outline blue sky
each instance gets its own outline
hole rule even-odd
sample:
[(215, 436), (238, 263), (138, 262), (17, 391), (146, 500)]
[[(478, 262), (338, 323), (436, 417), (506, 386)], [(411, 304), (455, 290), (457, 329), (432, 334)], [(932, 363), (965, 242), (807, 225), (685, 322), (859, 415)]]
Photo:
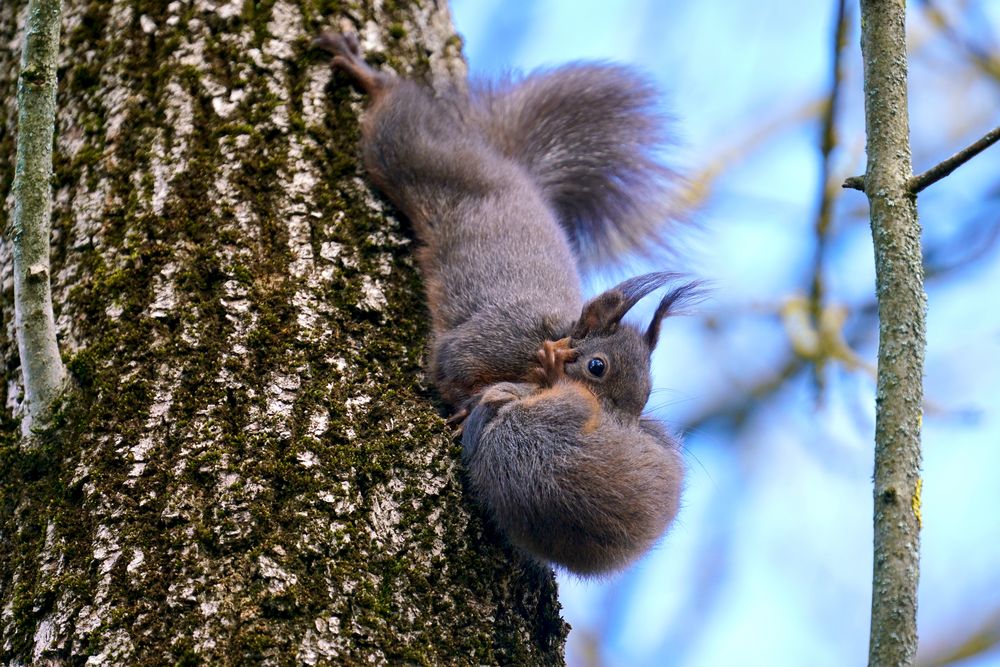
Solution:
[[(678, 426), (734, 395), (789, 356), (789, 343), (780, 315), (782, 304), (804, 288), (811, 266), (819, 163), (817, 121), (807, 111), (829, 88), (833, 3), (802, 3), (791, 0), (670, 2), (456, 0), (451, 6), (474, 77), (586, 59), (616, 60), (649, 72), (664, 92), (680, 145), (673, 162), (692, 175), (720, 156), (727, 166), (693, 225), (677, 239), (681, 257), (669, 266), (713, 282), (714, 296), (695, 317), (669, 321), (653, 363), (656, 388), (649, 409)], [(664, 542), (636, 567), (604, 582), (560, 578), (564, 614), (575, 628), (568, 648), (571, 665), (863, 665), (867, 655), (871, 565), (871, 489), (874, 383), (867, 373), (838, 366), (831, 369), (820, 405), (809, 373), (793, 378), (774, 397), (757, 405), (738, 429), (711, 420), (686, 438), (689, 473), (682, 515)], [(919, 624), (925, 658), (1000, 610), (1000, 389), (1000, 260), (996, 252), (928, 284), (923, 550)], [(915, 170), (924, 170), (999, 123), (1000, 85), (974, 73), (911, 7), (911, 121)], [(995, 147), (920, 196), (925, 243), (946, 258), (970, 252), (997, 221), (1000, 147)], [(832, 301), (845, 307), (861, 359), (875, 363), (875, 327), (861, 313), (873, 294), (874, 270), (864, 195), (851, 191), (839, 196), (826, 280)], [(847, 53), (835, 171), (846, 176), (864, 170), (860, 57), (856, 24)], [(1000, 30), (1000, 2), (974, 2), (960, 28), (996, 52)], [(591, 276), (593, 289), (649, 265), (632, 264), (613, 276)], [(1000, 665), (999, 651), (962, 663), (963, 667)], [(589, 662), (591, 637), (600, 662)]]

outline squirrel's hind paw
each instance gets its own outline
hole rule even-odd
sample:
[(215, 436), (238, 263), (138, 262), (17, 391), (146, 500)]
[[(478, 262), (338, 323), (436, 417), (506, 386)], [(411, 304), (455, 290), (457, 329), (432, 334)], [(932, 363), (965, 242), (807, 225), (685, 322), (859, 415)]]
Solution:
[(390, 77), (377, 71), (367, 64), (361, 54), (359, 41), (356, 33), (351, 32), (337, 33), (325, 31), (315, 38), (312, 43), (313, 47), (321, 49), (333, 55), (332, 66), (345, 72), (352, 78), (363, 91), (375, 97), (386, 88), (390, 81)]
[(447, 418), (446, 423), (447, 426), (452, 429), (452, 434), (457, 437), (461, 437), (465, 422), (470, 413), (469, 407), (463, 407)]
[(324, 31), (317, 36), (312, 42), (312, 46), (326, 51), (335, 56), (344, 56), (348, 58), (360, 58), (360, 45), (356, 33), (351, 32), (337, 33), (328, 31)]

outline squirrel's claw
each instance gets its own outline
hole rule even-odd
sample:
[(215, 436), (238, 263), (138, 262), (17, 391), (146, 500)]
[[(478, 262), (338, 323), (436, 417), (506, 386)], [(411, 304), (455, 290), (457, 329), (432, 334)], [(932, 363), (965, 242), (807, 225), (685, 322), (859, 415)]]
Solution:
[(570, 338), (566, 337), (557, 341), (545, 340), (536, 355), (541, 368), (535, 369), (541, 383), (551, 385), (555, 384), (558, 380), (565, 376), (565, 364), (576, 359), (579, 354), (577, 350), (570, 348)]

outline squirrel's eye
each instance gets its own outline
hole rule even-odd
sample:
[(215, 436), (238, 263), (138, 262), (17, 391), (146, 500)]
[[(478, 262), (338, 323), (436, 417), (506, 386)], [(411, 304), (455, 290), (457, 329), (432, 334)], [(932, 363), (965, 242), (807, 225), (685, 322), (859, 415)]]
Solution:
[(606, 370), (606, 363), (601, 359), (597, 357), (589, 359), (587, 366), (587, 370), (596, 377), (602, 377)]

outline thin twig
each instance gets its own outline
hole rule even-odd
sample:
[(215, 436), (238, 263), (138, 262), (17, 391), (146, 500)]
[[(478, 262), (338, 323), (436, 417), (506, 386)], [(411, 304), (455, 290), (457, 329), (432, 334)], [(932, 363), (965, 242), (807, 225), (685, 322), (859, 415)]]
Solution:
[(685, 421), (682, 426), (684, 434), (697, 432), (711, 423), (724, 423), (736, 427), (745, 423), (747, 419), (763, 406), (767, 404), (766, 400), (786, 387), (791, 379), (797, 376), (806, 364), (801, 356), (790, 353), (782, 363), (774, 364), (777, 370), (755, 379), (748, 385), (735, 387), (733, 391), (727, 392), (717, 401)]
[[(847, 42), (847, 32), (849, 23), (845, 0), (839, 0), (837, 7), (836, 27), (832, 44), (830, 92), (821, 119), (820, 151), (821, 155), (818, 202), (814, 227), (816, 242), (809, 301), (810, 316), (817, 331), (826, 305), (824, 277), (824, 271), (830, 226), (836, 192), (830, 188), (832, 165), (832, 154), (836, 146), (836, 131), (838, 107), (842, 78), (842, 66), (844, 47)], [(823, 400), (825, 357), (819, 355), (813, 363), (813, 377), (817, 392), (818, 399)]]
[(810, 120), (822, 112), (825, 102), (824, 98), (810, 99), (792, 109), (785, 110), (763, 119), (742, 136), (727, 140), (723, 149), (713, 156), (709, 157), (696, 173), (686, 180), (686, 185), (679, 194), (676, 212), (682, 215), (698, 210), (711, 197), (720, 177), (750, 156), (768, 141), (780, 133), (787, 132), (789, 128)]
[(842, 185), (842, 188), (849, 189), (853, 189), (865, 192), (864, 176), (854, 176), (846, 179)]
[(928, 656), (918, 663), (918, 667), (947, 667), (977, 656), (982, 656), (996, 649), (1000, 644), (1000, 609), (977, 624), (970, 623), (966, 617), (947, 633), (947, 640), (928, 652)]
[(1000, 221), (993, 212), (973, 217), (971, 222), (966, 222), (963, 228), (943, 241), (939, 241), (938, 245), (926, 248), (923, 260), (926, 283), (950, 276), (954, 271), (968, 269), (983, 259), (991, 257), (996, 250), (1000, 239)]
[(930, 185), (947, 176), (960, 166), (993, 144), (1000, 140), (1000, 125), (969, 146), (922, 173), (909, 179), (908, 188), (914, 194), (918, 193)]
[(940, 28), (945, 37), (968, 55), (973, 64), (983, 73), (996, 80), (1000, 80), (1000, 63), (995, 56), (989, 50), (978, 45), (960, 33), (954, 22), (938, 7), (930, 0), (921, 0), (926, 18), (934, 25)]
[(61, 0), (29, 0), (18, 88), (18, 132), (14, 187), (14, 213), (11, 231), (14, 265), (15, 323), (25, 390), (25, 410), (21, 430), (28, 435), (33, 424), (44, 422), (56, 397), (60, 394), (66, 375), (59, 353), (51, 298), (49, 253), (50, 235), (52, 157), (56, 92), (56, 64), (62, 8)]

